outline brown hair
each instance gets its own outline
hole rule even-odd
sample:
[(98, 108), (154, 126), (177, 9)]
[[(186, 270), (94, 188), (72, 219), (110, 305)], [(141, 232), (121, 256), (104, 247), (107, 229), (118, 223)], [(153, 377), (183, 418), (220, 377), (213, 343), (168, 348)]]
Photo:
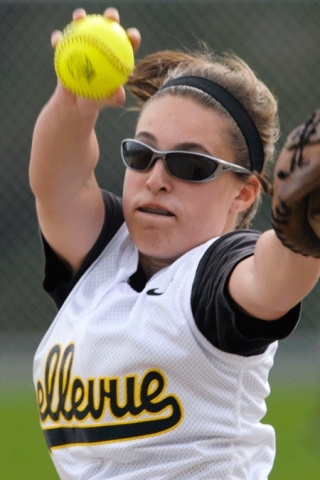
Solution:
[[(134, 72), (130, 77), (127, 84), (128, 89), (139, 101), (140, 107), (153, 98), (169, 94), (185, 95), (229, 118), (230, 122), (229, 136), (235, 152), (237, 164), (250, 168), (250, 162), (247, 145), (239, 127), (224, 107), (212, 97), (203, 91), (188, 86), (175, 86), (163, 90), (159, 90), (164, 84), (173, 79), (184, 76), (197, 76), (212, 80), (226, 89), (235, 96), (247, 111), (254, 123), (260, 135), (262, 141), (264, 154), (264, 165), (261, 173), (253, 172), (259, 179), (263, 189), (267, 193), (270, 189), (270, 173), (275, 151), (275, 144), (279, 136), (277, 101), (272, 93), (243, 60), (231, 53), (226, 53), (219, 55), (212, 52), (204, 45), (201, 51), (189, 52), (165, 50), (152, 54), (137, 62)], [(236, 228), (248, 228), (259, 206), (261, 199), (261, 194), (246, 211), (239, 214)]]

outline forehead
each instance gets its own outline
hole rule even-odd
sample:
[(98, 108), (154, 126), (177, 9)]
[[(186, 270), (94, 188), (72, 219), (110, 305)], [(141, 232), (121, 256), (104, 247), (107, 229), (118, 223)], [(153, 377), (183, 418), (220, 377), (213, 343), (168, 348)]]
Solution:
[[(230, 140), (230, 124), (228, 119), (212, 108), (201, 104), (190, 97), (168, 93), (151, 99), (146, 103), (139, 117), (136, 128), (136, 135), (146, 134), (152, 136), (156, 142), (156, 146), (162, 149), (168, 149), (173, 148), (178, 144), (183, 143), (187, 141), (203, 145), (206, 150), (217, 156), (222, 155), (226, 156), (225, 152), (229, 150), (232, 151)], [(230, 151), (227, 156), (230, 158)]]
[(194, 124), (192, 114), (194, 114), (203, 121), (217, 122), (218, 121), (224, 123), (225, 118), (211, 106), (210, 107), (203, 104), (199, 101), (186, 95), (182, 95), (162, 92), (160, 96), (152, 97), (144, 106), (139, 117), (138, 123), (146, 117), (149, 121), (154, 116), (158, 116), (162, 114), (166, 116), (167, 120), (179, 118), (179, 123), (188, 123), (188, 121)]

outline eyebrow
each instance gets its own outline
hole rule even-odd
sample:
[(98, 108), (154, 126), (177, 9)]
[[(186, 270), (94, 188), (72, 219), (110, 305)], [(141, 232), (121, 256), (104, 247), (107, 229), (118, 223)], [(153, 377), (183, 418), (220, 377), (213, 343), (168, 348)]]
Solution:
[[(201, 144), (194, 142), (184, 142), (176, 144), (172, 150), (177, 150), (190, 151), (197, 152), (212, 156), (212, 154)], [(152, 134), (150, 132), (144, 131), (140, 131), (135, 134), (135, 139), (142, 141), (149, 141), (154, 144), (153, 145), (157, 143), (156, 137)]]

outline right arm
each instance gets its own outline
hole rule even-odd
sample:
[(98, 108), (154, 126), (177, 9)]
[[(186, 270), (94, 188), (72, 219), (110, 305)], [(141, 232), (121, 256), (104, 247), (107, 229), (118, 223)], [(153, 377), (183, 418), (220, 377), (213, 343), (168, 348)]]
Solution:
[(72, 270), (76, 271), (100, 232), (104, 216), (103, 204), (100, 191), (94, 174), (94, 170), (98, 160), (99, 150), (94, 130), (94, 126), (98, 117), (98, 111), (93, 109), (86, 112), (80, 112), (76, 101), (59, 83), (53, 95), (40, 114), (35, 126), (32, 144), (30, 168), (30, 185), (35, 196), (38, 219), (42, 233), (55, 252), (71, 266)]
[[(101, 109), (109, 106), (122, 105), (125, 99), (123, 86), (110, 98), (100, 102), (92, 101), (77, 97), (69, 93), (59, 82), (52, 96), (41, 112), (35, 125), (32, 143), (29, 173), (30, 177), (30, 185), (36, 200), (36, 207), (40, 228), (47, 242), (60, 258), (69, 265), (74, 273), (79, 269), (84, 259), (99, 236), (104, 221), (105, 211), (103, 199), (94, 172), (99, 156), (99, 147), (95, 132), (95, 126)], [(136, 29), (128, 31), (135, 50), (139, 47), (140, 37)], [(119, 21), (118, 11), (109, 8), (105, 13), (108, 17)], [(73, 19), (82, 17), (86, 14), (81, 8), (74, 12)], [(53, 47), (59, 38), (61, 32), (54, 32), (52, 39)]]

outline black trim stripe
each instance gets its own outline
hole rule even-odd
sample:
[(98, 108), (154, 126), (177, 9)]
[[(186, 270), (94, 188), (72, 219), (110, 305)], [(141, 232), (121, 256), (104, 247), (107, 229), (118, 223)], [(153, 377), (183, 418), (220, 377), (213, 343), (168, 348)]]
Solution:
[(162, 433), (178, 425), (182, 418), (182, 414), (180, 409), (175, 409), (173, 414), (169, 417), (161, 419), (151, 420), (121, 424), (121, 423), (87, 427), (56, 427), (44, 429), (44, 434), (49, 448), (63, 447), (73, 445), (89, 444), (111, 442), (153, 435)]

